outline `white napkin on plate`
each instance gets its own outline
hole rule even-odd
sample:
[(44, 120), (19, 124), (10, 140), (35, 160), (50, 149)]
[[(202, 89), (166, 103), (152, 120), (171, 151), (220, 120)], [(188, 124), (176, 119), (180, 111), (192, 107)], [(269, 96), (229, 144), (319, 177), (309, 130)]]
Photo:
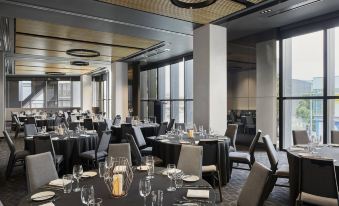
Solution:
[(71, 182), (71, 180), (56, 179), (54, 181), (53, 179), (50, 183), (49, 181), (49, 185), (53, 186), (62, 187), (63, 187), (63, 184), (64, 180), (66, 184), (72, 183)]
[(50, 138), (53, 140), (59, 140), (59, 137), (52, 137), (54, 138)]
[(118, 173), (125, 172), (127, 169), (128, 168), (124, 165), (118, 165), (114, 167), (113, 173)]
[(39, 206), (56, 206), (51, 202), (47, 202), (49, 203), (42, 204)]
[(192, 198), (204, 198), (208, 199), (209, 197), (209, 190), (198, 190), (188, 189), (187, 193), (187, 197)]

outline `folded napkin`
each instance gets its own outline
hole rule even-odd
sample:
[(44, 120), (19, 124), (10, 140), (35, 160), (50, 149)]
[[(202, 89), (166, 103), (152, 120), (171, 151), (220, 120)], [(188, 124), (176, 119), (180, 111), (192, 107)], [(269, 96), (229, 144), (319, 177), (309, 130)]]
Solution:
[(199, 141), (195, 141), (195, 144), (198, 145), (199, 143)]
[(118, 173), (125, 172), (127, 168), (126, 167), (125, 165), (118, 165), (114, 167), (113, 173)]
[(158, 141), (165, 142), (169, 142), (171, 140), (166, 139), (162, 139)]
[(84, 137), (90, 137), (90, 135), (82, 134), (79, 136)]
[(51, 202), (49, 202), (44, 204), (38, 205), (41, 206), (56, 206)]
[(34, 137), (32, 136), (26, 136), (26, 139), (32, 139)]
[(294, 147), (307, 148), (310, 146), (306, 144), (297, 144), (299, 145), (295, 145)]
[(59, 140), (59, 137), (52, 137), (54, 138), (50, 138), (53, 140)]
[(187, 197), (192, 198), (204, 198), (208, 199), (209, 197), (209, 190), (198, 190), (188, 189), (187, 193)]
[(64, 187), (63, 186), (64, 180), (66, 184), (72, 183), (71, 182), (71, 180), (56, 179), (54, 180), (53, 180), (50, 182), (49, 183), (50, 186)]
[[(167, 174), (169, 169), (167, 169), (163, 171), (162, 174), (163, 175), (169, 175)], [(174, 170), (174, 172), (178, 173), (182, 171), (179, 169), (171, 169), (169, 170)]]
[(92, 133), (90, 134), (96, 133), (96, 130), (87, 130), (86, 133)]
[(178, 142), (181, 144), (190, 144), (190, 142), (189, 141), (181, 140)]
[(292, 147), (290, 147), (290, 151), (304, 151), (304, 148)]

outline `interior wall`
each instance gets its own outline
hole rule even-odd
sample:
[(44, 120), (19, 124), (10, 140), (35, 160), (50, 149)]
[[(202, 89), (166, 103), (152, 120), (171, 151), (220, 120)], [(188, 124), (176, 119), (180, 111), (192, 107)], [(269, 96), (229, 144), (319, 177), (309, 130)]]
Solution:
[(228, 78), (227, 82), (228, 84), (227, 88), (228, 88), (227, 92), (228, 96), (227, 101), (227, 106), (228, 110), (256, 110), (256, 69), (249, 70), (239, 69), (235, 69), (228, 71)]

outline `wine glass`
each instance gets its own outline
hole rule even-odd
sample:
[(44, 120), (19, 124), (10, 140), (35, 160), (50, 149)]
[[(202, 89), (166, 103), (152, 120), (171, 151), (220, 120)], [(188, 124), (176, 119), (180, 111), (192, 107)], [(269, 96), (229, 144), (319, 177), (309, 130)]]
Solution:
[(142, 178), (139, 183), (139, 191), (140, 197), (141, 195), (144, 199), (144, 206), (146, 206), (146, 197), (150, 194), (151, 190), (151, 184), (150, 179), (144, 178)]
[(74, 165), (73, 168), (73, 176), (77, 181), (77, 185), (74, 189), (74, 192), (78, 192), (80, 191), (79, 182), (80, 179), (83, 173), (83, 169), (82, 165)]
[(84, 185), (81, 189), (81, 199), (83, 204), (88, 205), (89, 205), (90, 202), (94, 200), (94, 189), (93, 185)]
[(203, 126), (204, 125), (199, 125), (199, 130), (200, 134), (203, 134), (204, 129)]
[(167, 175), (169, 179), (170, 177), (170, 185), (167, 189), (167, 191), (175, 191), (176, 189), (173, 185), (174, 173), (175, 175), (176, 168), (175, 164), (168, 164), (167, 167)]
[(147, 178), (151, 179), (154, 178), (154, 160), (153, 156), (146, 156), (146, 165), (148, 169), (147, 168), (148, 174)]

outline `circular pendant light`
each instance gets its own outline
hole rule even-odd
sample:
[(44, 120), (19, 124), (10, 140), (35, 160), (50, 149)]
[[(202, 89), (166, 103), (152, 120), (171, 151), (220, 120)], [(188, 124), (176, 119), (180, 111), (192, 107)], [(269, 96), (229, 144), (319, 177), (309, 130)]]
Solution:
[(71, 56), (80, 57), (96, 57), (100, 56), (100, 53), (97, 51), (85, 49), (70, 49), (66, 51), (66, 55), (67, 54)]
[(71, 61), (70, 64), (76, 66), (89, 66), (89, 62), (83, 61)]
[(172, 3), (178, 7), (182, 8), (191, 9), (197, 9), (206, 7), (211, 5), (217, 1), (215, 0), (205, 0), (197, 1), (196, 3), (192, 3), (186, 2), (182, 0), (170, 0)]

